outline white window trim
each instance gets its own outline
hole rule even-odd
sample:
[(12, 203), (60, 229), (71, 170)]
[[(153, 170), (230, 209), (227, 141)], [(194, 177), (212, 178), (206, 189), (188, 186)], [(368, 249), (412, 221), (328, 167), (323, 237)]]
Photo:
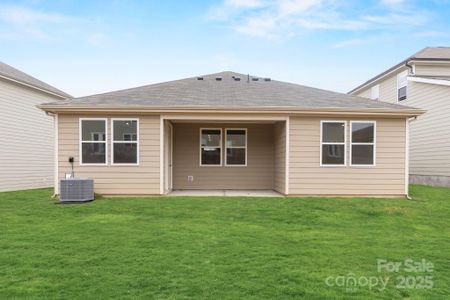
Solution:
[[(397, 73), (396, 80), (397, 80), (396, 85), (397, 87), (396, 92), (396, 96), (397, 102), (402, 102), (407, 100), (408, 98), (408, 72), (407, 70), (402, 72), (398, 74)], [(399, 77), (401, 76), (405, 76), (405, 80), (406, 94), (406, 98), (402, 100), (399, 100), (399, 93), (398, 95), (399, 89), (404, 86), (400, 86), (399, 83)]]
[[(321, 120), (320, 123), (320, 166), (323, 167), (343, 167), (347, 166), (347, 142), (346, 144), (347, 138), (347, 121), (343, 120)], [(322, 161), (322, 151), (323, 145), (344, 145), (344, 164), (323, 164)], [(344, 125), (344, 142), (323, 142), (323, 124), (327, 124), (325, 123), (343, 123)]]
[[(225, 149), (224, 154), (225, 166), (228, 167), (247, 167), (247, 155), (248, 151), (247, 136), (247, 128), (226, 128), (225, 131)], [(241, 130), (245, 131), (245, 146), (236, 146), (228, 147), (227, 142), (227, 138), (229, 129), (230, 130)], [(228, 164), (227, 159), (227, 149), (234, 149), (232, 148), (239, 149), (245, 149), (245, 164)]]
[[(79, 118), (79, 165), (82, 166), (107, 166), (108, 164), (108, 125), (107, 118)], [(104, 121), (105, 127), (105, 141), (83, 141), (82, 138), (82, 122), (85, 121)], [(82, 152), (82, 144), (84, 143), (105, 143), (105, 163), (83, 163)]]
[[(222, 141), (223, 139), (222, 128), (200, 128), (199, 135), (199, 165), (202, 167), (219, 167), (223, 165)], [(204, 148), (219, 148), (220, 150), (220, 164), (205, 164), (207, 165), (202, 164), (202, 149)], [(202, 146), (202, 131), (205, 130), (216, 130), (220, 131), (220, 133), (219, 146), (215, 147), (209, 146)]]
[[(376, 126), (376, 121), (371, 121), (363, 120), (359, 121), (357, 120), (354, 120), (350, 121), (350, 166), (355, 167), (375, 167), (376, 165), (376, 131), (377, 133)], [(357, 142), (359, 143), (353, 143), (352, 140), (352, 131), (353, 123), (369, 123), (374, 125), (374, 138), (372, 143), (364, 142), (366, 143)], [(355, 145), (372, 145), (373, 147), (373, 164), (353, 164), (352, 159), (352, 146)]]
[[(139, 126), (140, 128), (139, 118), (111, 118), (111, 165), (116, 166), (139, 166), (140, 160), (140, 143)], [(136, 133), (137, 137), (136, 141), (115, 141), (114, 138), (114, 121), (135, 121), (137, 122), (136, 126), (137, 128)], [(137, 153), (136, 158), (137, 158), (136, 163), (115, 163), (114, 160), (114, 144), (117, 143), (134, 143), (137, 145), (136, 149)]]

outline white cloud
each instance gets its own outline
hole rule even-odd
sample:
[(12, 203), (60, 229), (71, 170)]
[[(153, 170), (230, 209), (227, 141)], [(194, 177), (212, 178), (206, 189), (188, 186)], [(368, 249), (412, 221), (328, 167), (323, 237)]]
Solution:
[(38, 22), (42, 22), (59, 23), (67, 20), (69, 18), (60, 14), (44, 12), (30, 9), (25, 7), (17, 6), (0, 6), (0, 19), (1, 21), (18, 25), (22, 25), (34, 23)]
[(321, 30), (336, 31), (371, 31), (375, 30), (394, 31), (399, 29), (403, 30), (425, 24), (428, 20), (428, 14), (424, 11), (411, 10), (403, 9), (401, 12), (389, 6), (404, 4), (404, 0), (381, 0), (384, 8), (377, 7), (373, 4), (373, 10), (369, 7), (363, 11), (374, 11), (374, 14), (358, 14), (345, 0), (251, 0), (247, 1), (241, 0), (226, 0), (220, 4), (211, 8), (209, 12), (211, 19), (226, 23), (239, 34), (268, 39), (281, 39), (298, 34), (303, 31)]
[(0, 38), (5, 39), (16, 40), (20, 39), (51, 40), (55, 38), (47, 29), (50, 27), (58, 27), (72, 20), (70, 17), (61, 14), (32, 9), (24, 6), (4, 5), (0, 5)]
[(68, 15), (42, 10), (20, 5), (0, 5), (0, 40), (35, 40), (49, 42), (59, 41), (67, 38), (76, 39), (91, 46), (100, 46), (107, 41), (107, 36), (101, 29), (97, 28), (98, 24), (94, 21)]
[(298, 16), (308, 13), (326, 1), (322, 0), (251, 0), (247, 1), (241, 0), (225, 0), (220, 4), (211, 8), (208, 13), (208, 18), (212, 20), (219, 21), (230, 22), (233, 29), (237, 32), (246, 35), (270, 39), (279, 38), (281, 35), (286, 36), (287, 32), (278, 32), (282, 29), (286, 30), (289, 24), (295, 24)]
[(318, 19), (301, 19), (297, 20), (297, 24), (301, 27), (305, 29), (310, 29), (315, 30), (313, 29), (332, 30), (363, 30), (368, 28), (368, 24), (366, 22), (358, 21), (346, 20)]
[(390, 13), (385, 15), (377, 15), (363, 16), (362, 19), (371, 23), (375, 25), (390, 25), (403, 24), (407, 26), (418, 26), (422, 25), (427, 22), (427, 17), (423, 14), (406, 14)]
[(289, 15), (297, 14), (306, 12), (311, 9), (318, 6), (324, 2), (323, 0), (282, 0), (278, 1), (278, 7), (280, 15), (284, 16)]
[(234, 29), (239, 33), (250, 36), (259, 37), (270, 39), (276, 39), (277, 35), (272, 32), (277, 28), (278, 24), (278, 20), (270, 15), (262, 15), (255, 17), (247, 17), (242, 24), (234, 26)]

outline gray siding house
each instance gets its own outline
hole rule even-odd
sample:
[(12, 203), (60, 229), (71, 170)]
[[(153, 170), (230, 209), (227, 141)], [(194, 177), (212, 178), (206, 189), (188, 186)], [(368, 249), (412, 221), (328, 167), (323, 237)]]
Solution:
[(355, 95), (379, 101), (395, 104), (400, 104), (423, 109), (427, 112), (410, 123), (410, 151), (409, 155), (410, 167), (410, 179), (411, 183), (425, 184), (441, 186), (450, 186), (450, 47), (433, 47), (423, 49), (415, 54), (350, 91), (349, 94)]
[(51, 86), (4, 63), (0, 62), (0, 132), (0, 191), (9, 191), (54, 186), (54, 139), (53, 118), (47, 115), (37, 108), (36, 105), (50, 101), (59, 101), (71, 96)]

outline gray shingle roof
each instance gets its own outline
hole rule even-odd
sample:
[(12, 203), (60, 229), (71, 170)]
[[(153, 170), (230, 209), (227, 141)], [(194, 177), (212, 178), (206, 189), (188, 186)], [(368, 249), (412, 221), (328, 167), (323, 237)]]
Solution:
[(439, 60), (450, 60), (450, 47), (428, 47), (421, 50), (409, 58), (412, 58), (410, 59)]
[[(412, 109), (406, 106), (375, 101), (360, 97), (308, 87), (300, 85), (273, 80), (266, 80), (262, 78), (231, 72), (219, 73), (201, 76), (202, 80), (195, 77), (155, 84), (123, 90), (66, 100), (42, 105), (45, 110), (45, 106), (64, 107), (90, 107), (94, 108), (107, 107), (125, 107), (129, 106), (138, 107), (162, 107), (170, 109), (171, 107), (194, 108), (244, 108), (286, 108), (305, 109), (328, 108), (371, 109)], [(220, 82), (217, 78), (221, 78)]]
[(51, 93), (56, 94), (64, 98), (71, 98), (72, 96), (52, 86), (33, 77), (29, 75), (2, 62), (0, 62), (0, 76), (2, 76), (34, 87)]
[(383, 72), (361, 84), (347, 93), (352, 95), (352, 93), (369, 84), (388, 73), (394, 70), (410, 61), (417, 60), (440, 61), (445, 61), (450, 60), (450, 47), (428, 47), (421, 50), (404, 60)]

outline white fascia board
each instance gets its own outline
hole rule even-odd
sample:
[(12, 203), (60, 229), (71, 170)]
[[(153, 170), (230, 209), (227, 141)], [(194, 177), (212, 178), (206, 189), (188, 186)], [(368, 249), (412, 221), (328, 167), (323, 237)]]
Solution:
[(429, 78), (418, 77), (414, 77), (408, 76), (407, 79), (408, 81), (415, 82), (440, 85), (446, 86), (450, 86), (450, 81), (448, 80), (444, 80)]

